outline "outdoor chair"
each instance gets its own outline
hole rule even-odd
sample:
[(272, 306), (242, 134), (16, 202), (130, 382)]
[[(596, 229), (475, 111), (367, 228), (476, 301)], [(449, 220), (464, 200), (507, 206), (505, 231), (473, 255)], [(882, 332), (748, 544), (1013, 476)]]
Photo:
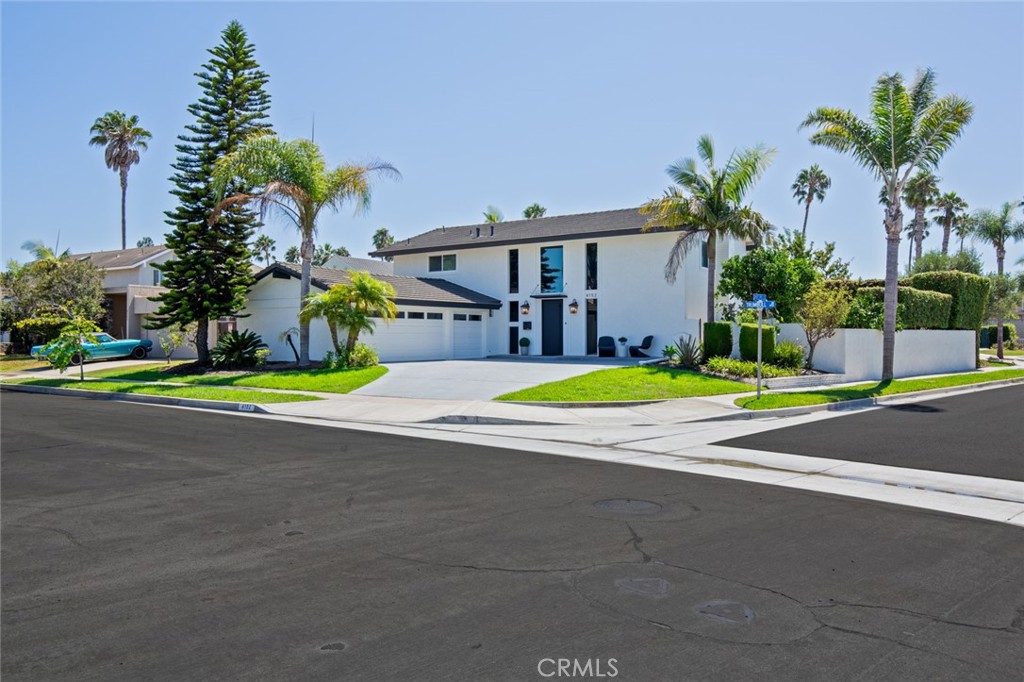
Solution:
[(615, 346), (615, 342), (613, 338), (609, 336), (603, 336), (598, 339), (598, 357), (615, 357), (616, 353)]
[(645, 336), (642, 342), (639, 346), (629, 346), (629, 353), (630, 357), (638, 358), (641, 357), (651, 357), (649, 353), (653, 345), (654, 337), (649, 335), (650, 336)]

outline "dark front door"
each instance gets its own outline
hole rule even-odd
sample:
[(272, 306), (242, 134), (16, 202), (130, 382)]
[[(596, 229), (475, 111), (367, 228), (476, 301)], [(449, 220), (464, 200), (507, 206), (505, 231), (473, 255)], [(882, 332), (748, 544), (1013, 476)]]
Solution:
[(559, 356), (563, 354), (563, 299), (542, 300), (542, 354), (546, 356)]
[(586, 300), (586, 322), (587, 346), (586, 351), (588, 355), (594, 355), (598, 353), (597, 344), (598, 339), (597, 328), (597, 299), (590, 298)]

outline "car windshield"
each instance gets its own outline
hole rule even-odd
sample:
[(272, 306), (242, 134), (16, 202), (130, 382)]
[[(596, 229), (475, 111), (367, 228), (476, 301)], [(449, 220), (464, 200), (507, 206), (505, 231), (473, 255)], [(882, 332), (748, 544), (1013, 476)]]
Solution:
[(109, 335), (104, 333), (100, 333), (95, 335), (98, 342), (101, 343), (113, 342), (115, 339)]

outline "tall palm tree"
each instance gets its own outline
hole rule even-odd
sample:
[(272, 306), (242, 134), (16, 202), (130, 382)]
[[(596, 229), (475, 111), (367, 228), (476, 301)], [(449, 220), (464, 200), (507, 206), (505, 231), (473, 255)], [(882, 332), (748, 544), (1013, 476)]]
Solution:
[(274, 253), (276, 249), (276, 244), (275, 240), (265, 234), (261, 234), (252, 241), (251, 248), (254, 253), (263, 258), (267, 267), (269, 267)]
[(824, 200), (826, 192), (831, 186), (831, 178), (815, 163), (809, 168), (801, 170), (796, 180), (791, 187), (798, 202), (805, 204), (805, 213), (802, 230), (802, 234), (805, 238), (810, 206), (816, 198), (820, 203)]
[(967, 100), (954, 94), (936, 98), (934, 71), (927, 69), (919, 73), (908, 88), (901, 73), (883, 74), (871, 90), (871, 110), (868, 120), (861, 119), (848, 110), (822, 107), (810, 113), (800, 127), (815, 127), (810, 142), (850, 155), (883, 183), (884, 227), (886, 238), (886, 268), (884, 306), (882, 380), (892, 380), (895, 343), (899, 246), (902, 237), (903, 219), (901, 195), (915, 169), (934, 170), (941, 158), (955, 143), (973, 116), (973, 105)]
[[(1016, 206), (1011, 202), (1005, 202), (998, 212), (986, 209), (976, 211), (973, 216), (974, 227), (973, 234), (973, 239), (989, 243), (996, 249), (997, 277), (1002, 279), (1004, 274), (1004, 264), (1007, 246), (1014, 242), (1024, 239), (1024, 222), (1014, 221), (1012, 215)], [(1001, 312), (997, 324), (997, 354), (999, 358), (1003, 358), (1003, 317)]]
[[(250, 186), (258, 188), (254, 193), (233, 195), (220, 201), (210, 220), (215, 220), (221, 210), (232, 204), (258, 203), (262, 217), (272, 210), (282, 215), (296, 227), (302, 239), (299, 252), (301, 259), (300, 310), (309, 294), (312, 260), (315, 253), (314, 243), (319, 215), (326, 208), (336, 212), (347, 202), (354, 203), (358, 211), (367, 209), (371, 198), (371, 180), (380, 175), (400, 178), (398, 171), (386, 162), (374, 162), (362, 165), (345, 164), (329, 169), (319, 147), (310, 140), (283, 141), (271, 133), (250, 137), (238, 150), (219, 159), (214, 167), (214, 182), (217, 193), (222, 194), (232, 179), (239, 178)], [(309, 323), (300, 321), (300, 366), (309, 366)]]
[(675, 184), (664, 192), (663, 197), (646, 202), (640, 209), (641, 214), (650, 216), (643, 231), (671, 230), (680, 232), (670, 252), (665, 268), (665, 278), (670, 283), (674, 282), (685, 255), (693, 248), (706, 240), (708, 257), (707, 292), (707, 321), (714, 321), (717, 240), (722, 239), (762, 239), (771, 228), (766, 219), (748, 205), (743, 205), (744, 197), (766, 170), (776, 152), (762, 145), (733, 152), (722, 167), (716, 167), (713, 139), (708, 135), (699, 137), (697, 148), (704, 169), (699, 169), (696, 160), (687, 157), (668, 167), (666, 171)]
[(523, 217), (530, 220), (544, 217), (547, 209), (538, 203), (534, 203), (524, 209), (523, 213)]
[(503, 213), (499, 209), (491, 205), (489, 205), (483, 213), (483, 216), (486, 223), (499, 223), (504, 221)]
[(121, 239), (122, 249), (126, 249), (126, 195), (129, 169), (140, 162), (140, 152), (148, 148), (148, 140), (152, 137), (151, 133), (138, 125), (139, 119), (137, 115), (128, 116), (120, 111), (112, 111), (97, 118), (90, 129), (92, 136), (89, 141), (90, 146), (105, 146), (104, 157), (106, 166), (120, 175), (121, 195)]
[(927, 223), (926, 213), (927, 209), (934, 205), (939, 196), (938, 183), (939, 179), (931, 172), (922, 170), (907, 181), (903, 193), (903, 201), (916, 212), (912, 224), (913, 230), (914, 258), (921, 258)]
[(953, 226), (953, 231), (955, 235), (959, 240), (959, 252), (963, 252), (965, 239), (973, 234), (975, 226), (975, 222), (972, 216), (965, 212), (956, 216)]
[(933, 219), (935, 223), (943, 228), (943, 234), (941, 250), (943, 255), (948, 255), (948, 249), (949, 241), (954, 225), (959, 222), (968, 207), (967, 203), (953, 191), (942, 194), (934, 202), (933, 213), (937, 214)]

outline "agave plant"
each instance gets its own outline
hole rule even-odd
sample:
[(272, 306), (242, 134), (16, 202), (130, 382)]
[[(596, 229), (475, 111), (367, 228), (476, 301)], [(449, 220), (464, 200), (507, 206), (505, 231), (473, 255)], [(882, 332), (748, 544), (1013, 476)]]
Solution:
[(235, 369), (255, 367), (258, 363), (260, 350), (268, 348), (261, 337), (250, 330), (246, 330), (242, 332), (232, 331), (219, 339), (217, 344), (210, 354), (211, 362), (213, 366), (219, 369)]

